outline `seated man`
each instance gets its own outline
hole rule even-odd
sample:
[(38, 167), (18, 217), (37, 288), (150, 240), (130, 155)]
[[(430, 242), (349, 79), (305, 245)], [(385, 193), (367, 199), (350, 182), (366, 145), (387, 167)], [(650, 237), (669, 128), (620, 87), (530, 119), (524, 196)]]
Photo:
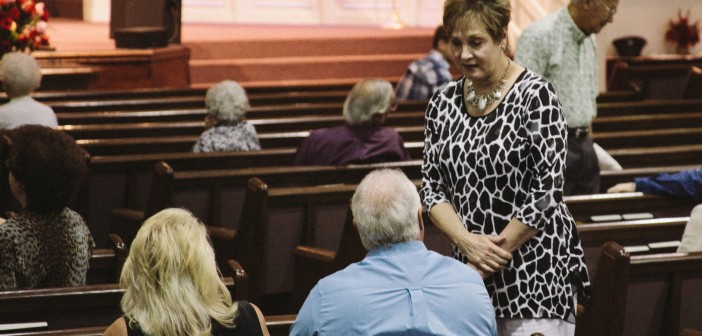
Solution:
[[(662, 174), (652, 177), (644, 177), (636, 178), (634, 182), (630, 182), (620, 183), (608, 189), (607, 193), (631, 192), (635, 191), (652, 194), (659, 194), (673, 197), (692, 198), (702, 202), (702, 169), (696, 169), (692, 170), (685, 170), (672, 174)], [(693, 210), (687, 223), (685, 229), (678, 252), (693, 252), (702, 251), (702, 205), (697, 205)]]
[(369, 251), (363, 260), (320, 280), (308, 296), (291, 328), (291, 335), (496, 335), (496, 322), (492, 304), (481, 278), (476, 271), (461, 262), (428, 250), (423, 243), (424, 231), (420, 199), (415, 185), (400, 171), (384, 169), (369, 173), (357, 188), (351, 201), (354, 223), (364, 247)]
[(396, 86), (396, 91), (397, 99), (401, 100), (416, 99), (429, 99), (433, 95), (435, 91), (443, 86), (453, 79), (449, 69), (450, 65), (448, 61), (450, 58), (448, 47), (449, 40), (447, 35), (443, 26), (439, 26), (435, 31), (432, 42), (432, 50), (425, 57), (410, 64), (405, 73)]
[(410, 158), (403, 141), (399, 134), (392, 128), (383, 126), (388, 113), (393, 112), (396, 107), (392, 85), (387, 81), (379, 79), (368, 79), (356, 84), (349, 94), (344, 104), (343, 113), (346, 123), (340, 126), (312, 131), (299, 147), (294, 161), (294, 165), (342, 165), (354, 163), (372, 163), (407, 160)]

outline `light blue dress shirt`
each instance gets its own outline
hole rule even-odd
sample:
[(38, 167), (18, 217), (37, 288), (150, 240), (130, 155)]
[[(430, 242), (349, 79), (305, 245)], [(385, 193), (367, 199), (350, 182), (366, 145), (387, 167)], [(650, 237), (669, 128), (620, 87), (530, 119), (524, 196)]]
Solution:
[(428, 250), (421, 241), (412, 241), (372, 250), (361, 262), (352, 265), (321, 280), (313, 289), (303, 305), (289, 335), (496, 335), (496, 324), (493, 308), (482, 280), (474, 270), (456, 260)]

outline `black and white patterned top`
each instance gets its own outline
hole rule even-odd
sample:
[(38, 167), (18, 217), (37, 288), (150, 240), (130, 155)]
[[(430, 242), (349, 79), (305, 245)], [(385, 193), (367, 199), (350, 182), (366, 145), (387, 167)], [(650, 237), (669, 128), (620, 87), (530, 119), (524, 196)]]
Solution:
[[(580, 289), (582, 294), (589, 294), (589, 280), (583, 257), (583, 252), (573, 219), (563, 201), (562, 189), (566, 150), (566, 127), (562, 111), (553, 88), (545, 79), (526, 69), (510, 89), (501, 103), (494, 111), (484, 117), (473, 117), (468, 114), (463, 101), (463, 79), (452, 82), (433, 96), (426, 111), (425, 150), (421, 196), (428, 210), (442, 202), (451, 203), (469, 232), (493, 235), (499, 234), (513, 217), (540, 231), (514, 252), (513, 259), (506, 268), (485, 280), (496, 311), (496, 317), (509, 318), (557, 318), (568, 320), (573, 316), (575, 290)], [(454, 245), (451, 252), (455, 258), (464, 262), (469, 261)]]
[(82, 217), (77, 213), (65, 207), (61, 212), (54, 214), (41, 214), (25, 211), (10, 218), (4, 223), (0, 225), (0, 290), (7, 290), (52, 287), (64, 287), (85, 285), (87, 272), (94, 243), (88, 228)]
[(193, 147), (193, 152), (209, 152), (232, 151), (237, 151), (260, 150), (261, 148), (254, 126), (244, 121), (229, 121), (227, 122), (221, 122), (201, 134), (200, 138)]

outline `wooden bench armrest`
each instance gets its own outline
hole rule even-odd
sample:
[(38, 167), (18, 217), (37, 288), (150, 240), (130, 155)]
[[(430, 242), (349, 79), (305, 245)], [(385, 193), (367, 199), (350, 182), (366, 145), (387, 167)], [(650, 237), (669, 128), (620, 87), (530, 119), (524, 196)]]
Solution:
[(336, 253), (332, 251), (324, 249), (303, 245), (298, 245), (294, 251), (295, 255), (305, 258), (323, 262), (330, 263), (334, 261), (336, 257)]
[(235, 300), (248, 300), (249, 284), (249, 276), (243, 268), (237, 261), (232, 259), (228, 259), (227, 262), (228, 266), (231, 268), (232, 274), (236, 288), (235, 291)]
[(681, 329), (680, 336), (702, 336), (702, 331), (700, 330), (695, 330), (687, 328)]

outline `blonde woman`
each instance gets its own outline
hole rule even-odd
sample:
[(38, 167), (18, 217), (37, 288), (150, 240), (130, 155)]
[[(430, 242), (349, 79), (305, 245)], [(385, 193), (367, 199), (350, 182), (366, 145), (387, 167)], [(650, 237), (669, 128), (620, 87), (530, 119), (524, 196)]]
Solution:
[(145, 221), (133, 242), (121, 275), (120, 284), (127, 289), (120, 303), (125, 316), (118, 318), (106, 331), (104, 335), (147, 335), (151, 336), (174, 335), (269, 335), (262, 314), (256, 306), (244, 301), (233, 301), (218, 272), (213, 251), (204, 226), (187, 210), (170, 208), (163, 210)]

